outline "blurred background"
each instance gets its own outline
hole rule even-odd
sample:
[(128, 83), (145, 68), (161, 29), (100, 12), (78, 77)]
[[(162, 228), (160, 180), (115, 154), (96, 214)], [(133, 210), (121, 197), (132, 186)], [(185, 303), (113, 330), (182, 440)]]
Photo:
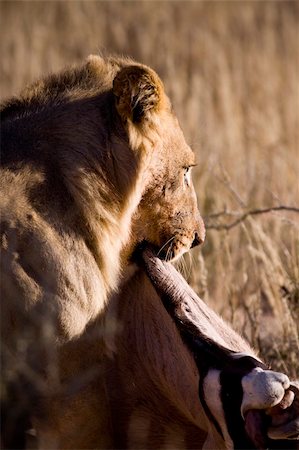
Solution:
[[(273, 369), (286, 371), (293, 377), (299, 377), (299, 213), (281, 207), (299, 208), (299, 2), (271, 1), (164, 1), (0, 1), (0, 45), (2, 57), (0, 90), (2, 100), (17, 93), (25, 85), (41, 75), (58, 70), (93, 53), (112, 53), (128, 55), (154, 68), (162, 78), (180, 121), (187, 140), (197, 154), (198, 164), (193, 173), (200, 209), (208, 227), (206, 242), (200, 250), (195, 249), (180, 262), (180, 269), (199, 294), (248, 338)], [(277, 209), (263, 214), (259, 211), (270, 206)]]

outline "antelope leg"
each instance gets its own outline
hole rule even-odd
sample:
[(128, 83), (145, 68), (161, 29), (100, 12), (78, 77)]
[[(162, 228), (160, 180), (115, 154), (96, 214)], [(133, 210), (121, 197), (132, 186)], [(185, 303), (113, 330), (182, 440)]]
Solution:
[[(267, 436), (272, 439), (299, 439), (299, 388), (295, 382), (291, 383), (286, 375), (268, 370), (246, 343), (216, 314), (199, 298), (185, 280), (172, 265), (158, 258), (150, 248), (146, 248), (142, 255), (143, 264), (148, 275), (166, 309), (176, 324), (181, 334), (183, 340), (193, 354), (201, 377), (208, 380), (209, 374), (216, 370), (219, 374), (219, 409), (224, 410), (228, 433), (240, 441), (241, 434), (237, 432), (237, 438), (235, 431), (239, 424), (258, 448), (265, 448)], [(234, 422), (230, 424), (230, 416), (233, 412)], [(225, 405), (226, 398), (231, 399)], [(246, 439), (244, 434), (241, 439)], [(214, 411), (214, 417), (218, 413)], [(229, 345), (227, 340), (229, 335)], [(215, 403), (210, 407), (215, 407)]]

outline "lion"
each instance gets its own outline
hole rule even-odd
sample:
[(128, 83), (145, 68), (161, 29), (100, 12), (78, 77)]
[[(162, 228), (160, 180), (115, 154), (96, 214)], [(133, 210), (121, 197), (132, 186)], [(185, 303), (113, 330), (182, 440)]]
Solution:
[(4, 386), (2, 414), (3, 441), (6, 446), (21, 448), (24, 444), (24, 425), (32, 414), (50, 385), (54, 387), (58, 377), (55, 362), (64, 346), (84, 333), (90, 323), (97, 322), (102, 329), (109, 298), (118, 288), (120, 279), (132, 266), (132, 256), (139, 244), (145, 241), (152, 244), (162, 259), (175, 260), (192, 247), (203, 242), (205, 235), (204, 225), (198, 210), (196, 196), (190, 173), (195, 161), (194, 154), (186, 142), (161, 80), (153, 69), (127, 58), (91, 56), (79, 65), (46, 77), (25, 88), (20, 95), (5, 102), (1, 108), (1, 253), (1, 308), (2, 358)]

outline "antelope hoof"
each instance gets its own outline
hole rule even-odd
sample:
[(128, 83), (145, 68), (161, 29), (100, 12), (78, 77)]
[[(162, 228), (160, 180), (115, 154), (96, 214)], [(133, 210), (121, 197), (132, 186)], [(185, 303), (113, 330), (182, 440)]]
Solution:
[(264, 370), (260, 368), (255, 368), (247, 375), (242, 378), (243, 398), (241, 408), (242, 417), (244, 418), (247, 411), (252, 410), (266, 410), (273, 407), (281, 402), (285, 396), (286, 391), (290, 386), (290, 379), (284, 374), (268, 370)]
[(299, 382), (291, 382), (289, 389), (286, 391), (286, 395), (280, 403), (267, 411), (267, 415), (271, 417), (271, 423), (267, 433), (269, 438), (277, 440), (278, 439), (299, 440)]

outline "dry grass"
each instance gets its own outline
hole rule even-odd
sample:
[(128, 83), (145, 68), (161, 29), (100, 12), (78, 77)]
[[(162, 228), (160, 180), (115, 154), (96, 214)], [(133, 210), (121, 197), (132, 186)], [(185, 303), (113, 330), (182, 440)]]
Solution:
[[(298, 205), (299, 101), (299, 4), (295, 2), (155, 2), (96, 2), (92, 1), (78, 2), (29, 2), (1, 1), (1, 96), (5, 97), (17, 92), (25, 84), (45, 72), (56, 70), (89, 54), (99, 51), (128, 54), (154, 67), (162, 77), (182, 124), (186, 137), (197, 153), (199, 163), (194, 175), (199, 201), (204, 216), (220, 211), (242, 211), (248, 208), (276, 205)], [(207, 241), (201, 252), (193, 251), (193, 264), (188, 276), (198, 292), (250, 339), (274, 368), (286, 370), (292, 377), (299, 376), (299, 346), (298, 342), (299, 306), (299, 214), (283, 211), (248, 218), (230, 231), (209, 230)], [(230, 215), (209, 219), (209, 224), (230, 219)]]

